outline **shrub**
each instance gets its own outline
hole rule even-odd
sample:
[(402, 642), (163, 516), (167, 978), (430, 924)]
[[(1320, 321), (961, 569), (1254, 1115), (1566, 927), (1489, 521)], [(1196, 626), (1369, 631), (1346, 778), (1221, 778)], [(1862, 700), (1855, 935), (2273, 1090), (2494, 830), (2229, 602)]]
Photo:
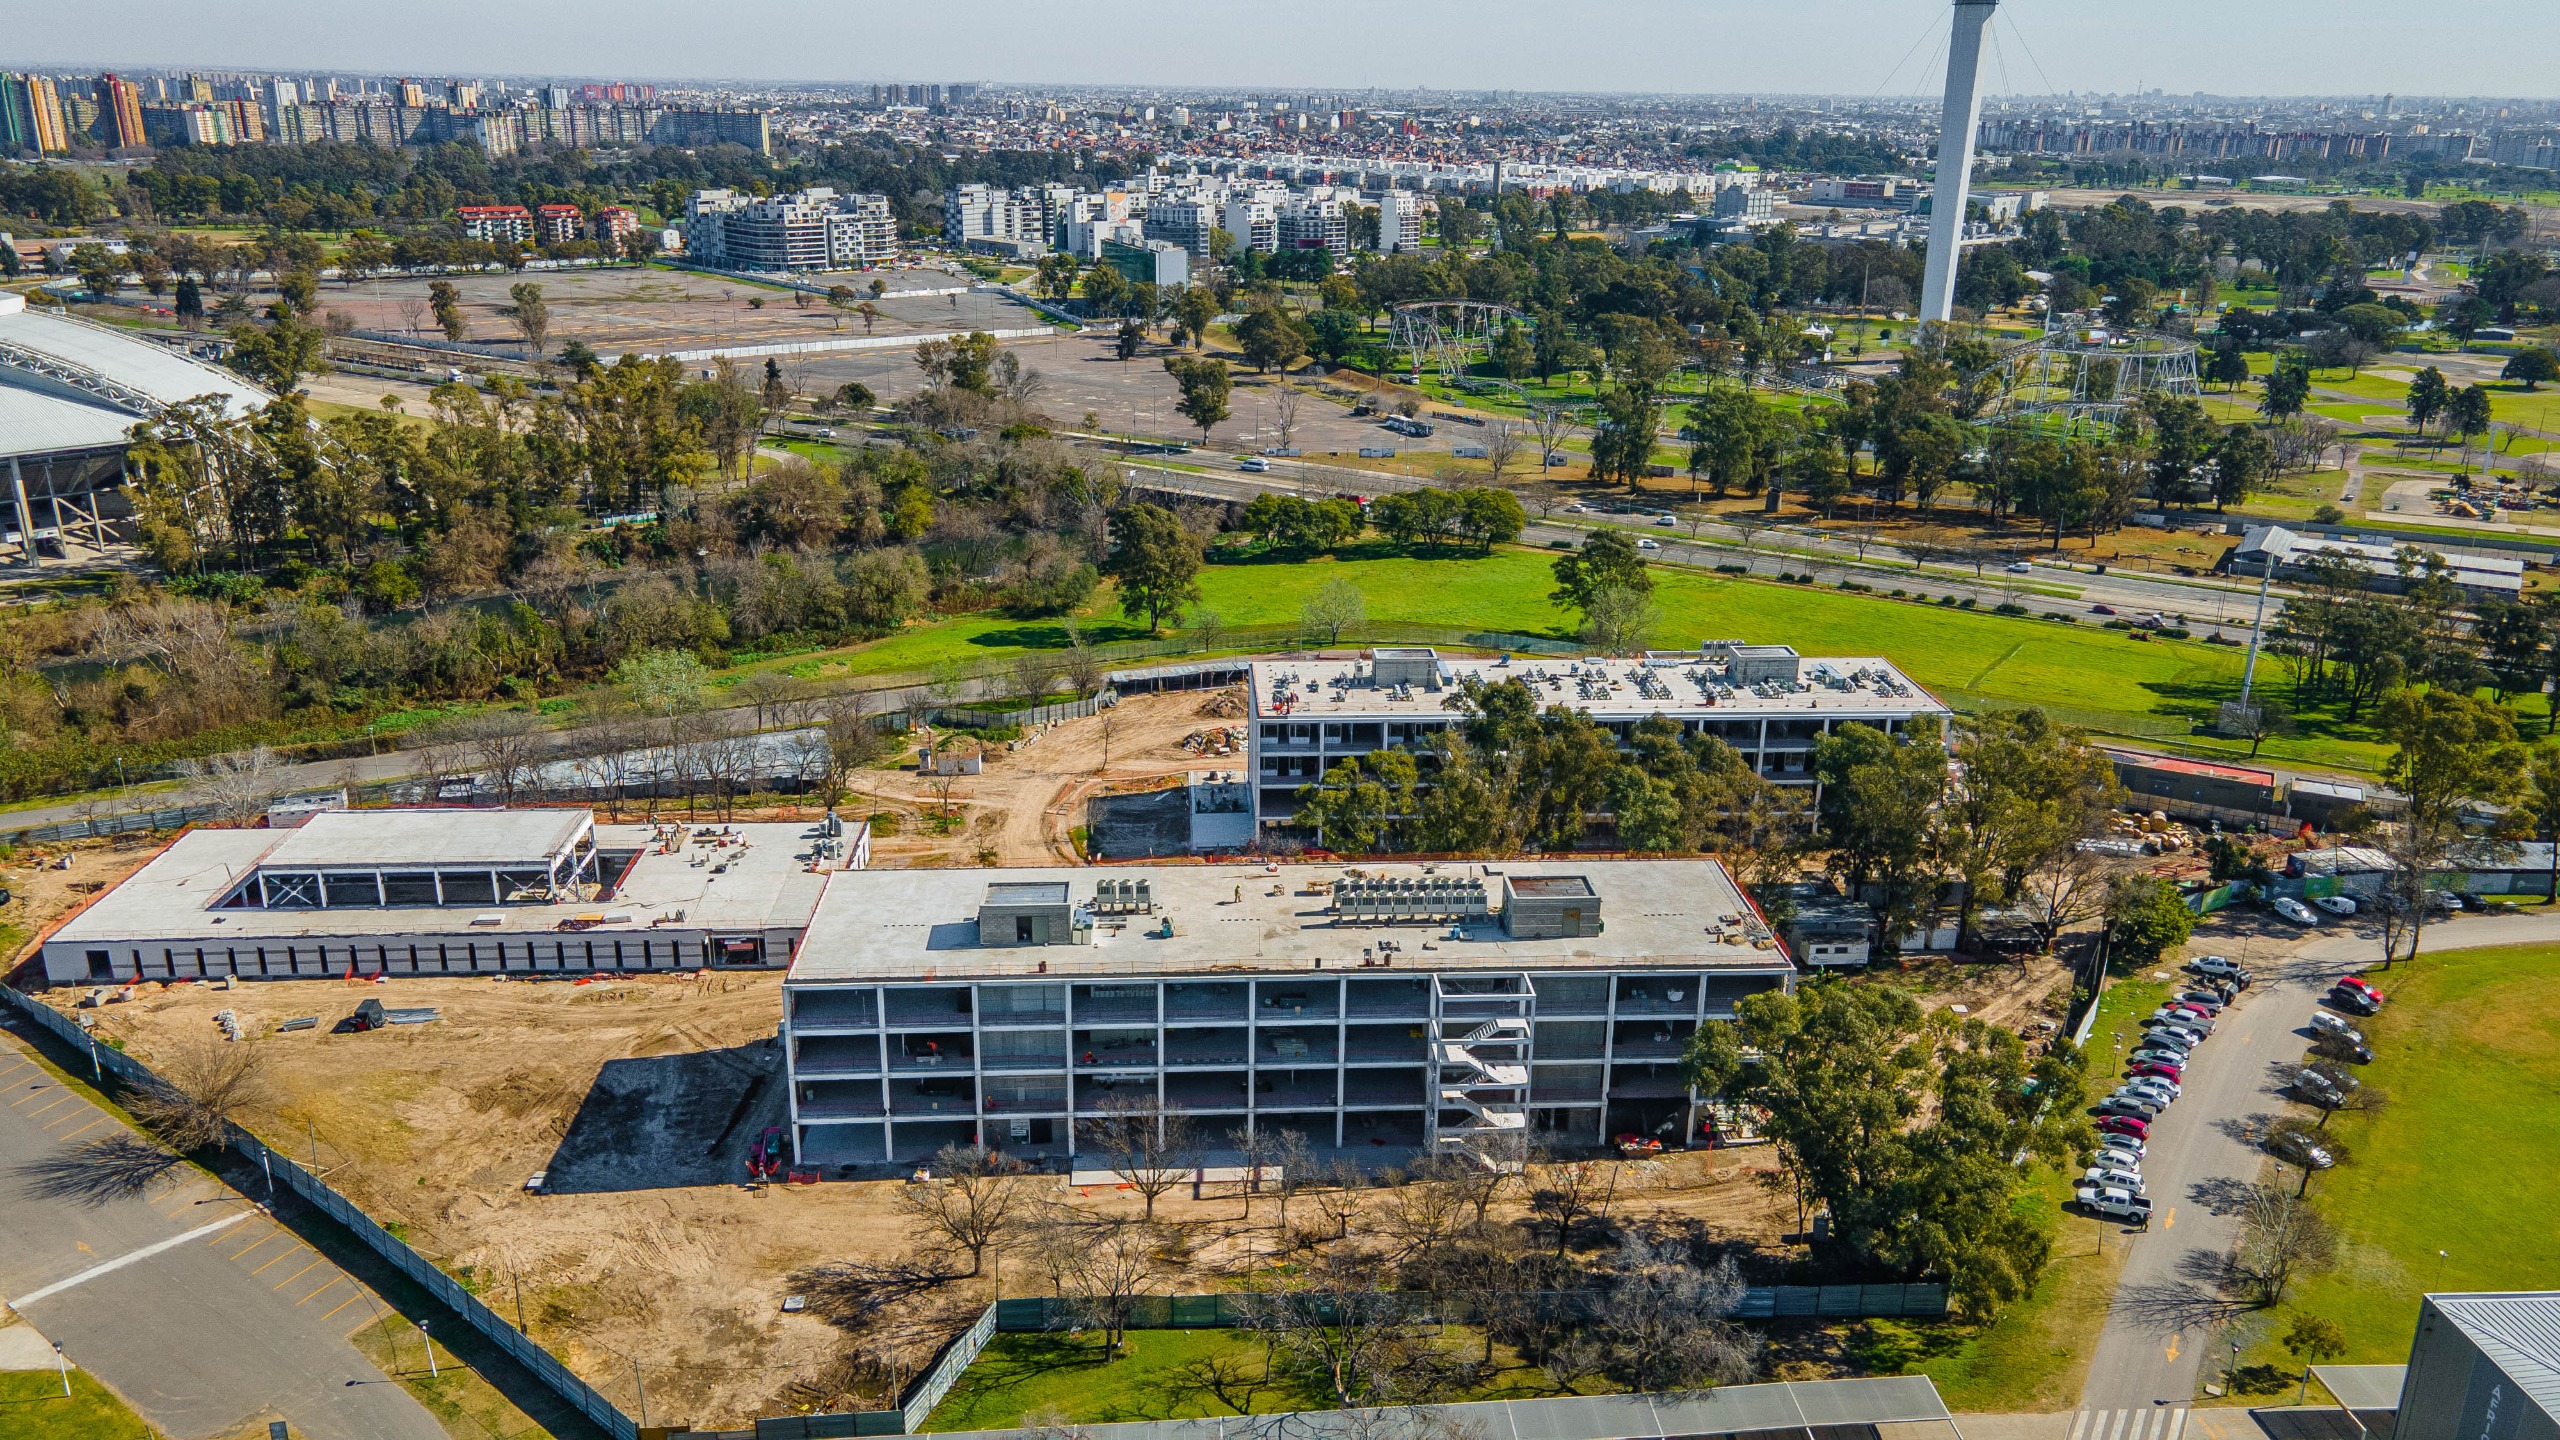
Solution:
[(1941, 606), (1953, 606), (1958, 603), (1957, 598), (1951, 594), (1941, 594), (1937, 599), (1936, 603)]
[(1748, 566), (1736, 564), (1720, 564), (1714, 567), (1716, 573), (1735, 575), (1741, 575), (1748, 574)]
[(2171, 626), (2158, 629), (2155, 633), (2161, 638), (2177, 640), (2184, 640), (2191, 637), (2191, 631), (2184, 627)]
[(2045, 618), (2067, 624), (2076, 624), (2076, 617), (2069, 614), (2060, 612), (2046, 612)]
[(2005, 601), (1993, 608), (1993, 613), (2006, 616), (2023, 616), (2030, 613), (2027, 607), (2018, 603)]
[(887, 838), (896, 836), (900, 830), (903, 817), (896, 811), (874, 811), (867, 818), (874, 838)]
[(1967, 596), (1957, 602), (1959, 608), (1972, 609), (1976, 607), (1976, 597)]
[(1904, 588), (1897, 587), (1892, 589), (1889, 593), (1889, 598), (1905, 598), (1908, 592)]
[(2104, 628), (2122, 631), (2134, 629), (2133, 622), (2122, 618), (2114, 618), (2104, 621)]

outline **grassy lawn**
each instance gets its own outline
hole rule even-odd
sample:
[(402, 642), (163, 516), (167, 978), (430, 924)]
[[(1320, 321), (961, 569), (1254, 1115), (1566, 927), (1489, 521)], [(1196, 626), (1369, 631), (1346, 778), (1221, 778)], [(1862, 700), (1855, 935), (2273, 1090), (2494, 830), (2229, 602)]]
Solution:
[[(2111, 718), (2135, 736), (2210, 714), (2215, 701), (2236, 696), (2244, 655), (2238, 647), (2131, 639), (2127, 634), (1791, 585), (1665, 568), (1657, 570), (1655, 599), (1663, 615), (1654, 640), (1667, 649), (1727, 635), (1785, 641), (1812, 656), (1885, 655), (1923, 685), (2025, 704), (2069, 697), (2068, 718), (2104, 729)], [(1362, 589), (1372, 622), (1429, 624), (1563, 637), (1568, 616), (1545, 599), (1552, 585), (1547, 552), (1508, 549), (1487, 557), (1410, 558), (1374, 549), (1355, 559), (1210, 565), (1202, 573), (1203, 604), (1229, 626), (1289, 623), (1319, 586), (1340, 577)], [(1061, 650), (1067, 643), (1061, 622), (975, 615), (914, 629), (869, 645), (797, 659), (783, 668), (803, 678), (923, 671), (950, 660), (1006, 660), (1027, 650)], [(2382, 753), (2368, 732), (2312, 715), (2303, 736), (2268, 742), (2263, 758), (2371, 769)], [(1141, 637), (1144, 628), (1109, 611), (1107, 593), (1082, 631), (1093, 644)]]
[[(2350, 1149), (2351, 1162), (2314, 1182), (2312, 1194), (2342, 1236), (2342, 1260), (2333, 1270), (2296, 1285), (2281, 1310), (2256, 1329), (2279, 1336), (2298, 1312), (2330, 1318), (2346, 1333), (2348, 1363), (2399, 1363), (2407, 1358), (2422, 1292), (2548, 1288), (2548, 1239), (2560, 1225), (2560, 1191), (2548, 1183), (2549, 1158), (2560, 1151), (2560, 1111), (2550, 1099), (2560, 1087), (2560, 946), (2447, 952), (2378, 978), (2393, 998), (2382, 1014), (2361, 1024), (2378, 1055), (2360, 1078), (2386, 1093), (2391, 1104), (2377, 1115), (2340, 1115), (2330, 1127)], [(2262, 1338), (2243, 1358), (2291, 1372), (2298, 1368), (2272, 1340)]]
[[(1121, 1356), (1105, 1364), (1098, 1337), (1043, 1333), (999, 1334), (922, 1426), (925, 1433), (1018, 1427), (1029, 1416), (1050, 1412), (1063, 1423), (1088, 1424), (1334, 1408), (1331, 1393), (1278, 1379), (1242, 1398), (1249, 1408), (1242, 1411), (1180, 1383), (1180, 1371), (1198, 1361), (1240, 1361), (1248, 1373), (1262, 1373), (1264, 1345), (1249, 1333), (1230, 1330), (1137, 1330), (1128, 1332)], [(1543, 1372), (1523, 1366), (1499, 1349), (1495, 1374), (1488, 1383), (1454, 1398), (1464, 1400), (1540, 1398), (1556, 1394)], [(1480, 1354), (1481, 1332), (1451, 1326), (1447, 1343)]]
[[(385, 1310), (348, 1337), (375, 1365), (402, 1385), (455, 1440), (540, 1440), (549, 1433), (467, 1365), (455, 1357), (438, 1342), (435, 1374), (430, 1374), (421, 1334), (406, 1316)], [(597, 1386), (627, 1411), (636, 1403), (627, 1380), (618, 1392), (610, 1378)]]
[(96, 1380), (76, 1369), (71, 1372), (72, 1398), (64, 1399), (59, 1372), (50, 1370), (0, 1373), (0, 1440), (156, 1440), (159, 1434)]

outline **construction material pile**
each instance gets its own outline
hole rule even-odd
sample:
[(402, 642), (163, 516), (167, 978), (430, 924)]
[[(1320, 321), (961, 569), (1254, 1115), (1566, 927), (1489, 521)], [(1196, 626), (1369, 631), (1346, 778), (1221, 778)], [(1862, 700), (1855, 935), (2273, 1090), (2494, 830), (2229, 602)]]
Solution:
[(1191, 732), (1182, 739), (1181, 746), (1186, 752), (1196, 756), (1211, 757), (1229, 757), (1241, 754), (1244, 748), (1245, 731), (1243, 726), (1229, 726), (1208, 730)]

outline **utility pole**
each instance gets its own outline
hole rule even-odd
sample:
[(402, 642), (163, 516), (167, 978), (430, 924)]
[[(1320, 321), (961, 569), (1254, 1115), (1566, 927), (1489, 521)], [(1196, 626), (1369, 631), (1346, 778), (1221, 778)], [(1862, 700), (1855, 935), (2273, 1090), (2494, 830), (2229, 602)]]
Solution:
[(1919, 315), (1923, 324), (1944, 324), (1952, 318), (1955, 288), (1969, 197), (1970, 167), (1980, 112), (1979, 63), (1983, 31), (1996, 9), (1997, 0), (1955, 0), (1942, 114), (1942, 129), (1932, 201), (1930, 237)]

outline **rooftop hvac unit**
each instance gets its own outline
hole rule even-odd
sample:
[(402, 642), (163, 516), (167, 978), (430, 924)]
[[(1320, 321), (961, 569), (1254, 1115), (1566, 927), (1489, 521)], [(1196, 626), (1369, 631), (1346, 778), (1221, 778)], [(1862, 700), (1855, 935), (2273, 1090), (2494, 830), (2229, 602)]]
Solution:
[(1128, 883), (1130, 901), (1133, 908), (1144, 913), (1151, 913), (1153, 908), (1151, 884), (1149, 880), (1141, 878)]

